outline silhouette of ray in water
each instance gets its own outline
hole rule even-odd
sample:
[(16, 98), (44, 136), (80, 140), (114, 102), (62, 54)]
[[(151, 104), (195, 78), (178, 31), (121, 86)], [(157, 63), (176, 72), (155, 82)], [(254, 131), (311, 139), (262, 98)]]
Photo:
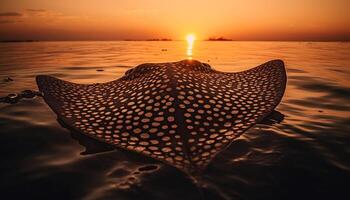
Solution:
[(277, 123), (281, 123), (284, 119), (285, 115), (280, 112), (275, 110), (274, 109), (271, 113), (258, 123), (259, 124), (272, 125)]
[[(71, 137), (79, 142), (80, 145), (84, 146), (85, 150), (79, 154), (84, 155), (93, 154), (102, 152), (111, 151), (115, 149), (112, 145), (94, 139), (90, 137), (73, 130), (71, 130), (70, 133), (71, 133)], [(60, 125), (65, 128), (69, 128), (59, 117), (57, 120)]]
[(37, 75), (37, 82), (39, 89), (44, 95), (44, 99), (64, 124), (72, 130), (84, 134), (97, 140), (146, 155), (171, 165), (191, 175), (201, 172), (217, 154), (229, 146), (233, 140), (256, 123), (260, 122), (273, 111), (280, 101), (284, 93), (286, 82), (286, 74), (283, 62), (279, 60), (271, 61), (249, 70), (236, 73), (225, 73), (214, 70), (207, 64), (192, 60), (185, 60), (179, 62), (152, 64), (154, 63), (143, 64), (127, 71), (123, 77), (114, 81), (100, 84), (76, 84), (54, 78), (50, 76)]

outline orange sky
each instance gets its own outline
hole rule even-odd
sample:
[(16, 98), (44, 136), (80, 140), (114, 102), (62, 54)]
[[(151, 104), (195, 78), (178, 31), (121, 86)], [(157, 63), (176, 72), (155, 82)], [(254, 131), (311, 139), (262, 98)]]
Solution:
[(350, 40), (350, 0), (209, 0), (0, 0), (0, 40), (19, 40), (23, 39), (44, 40), (112, 40), (135, 39), (164, 38), (183, 39), (187, 33), (195, 33), (198, 39), (205, 39), (213, 36), (217, 37), (221, 36), (237, 40)]

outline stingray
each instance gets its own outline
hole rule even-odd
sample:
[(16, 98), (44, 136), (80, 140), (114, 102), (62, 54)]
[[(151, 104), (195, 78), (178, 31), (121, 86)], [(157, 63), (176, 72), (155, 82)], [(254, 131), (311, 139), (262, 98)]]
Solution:
[(111, 82), (88, 84), (77, 84), (44, 75), (40, 75), (36, 78), (39, 89), (43, 94), (46, 102), (64, 124), (71, 129), (103, 142), (148, 156), (166, 163), (187, 173), (192, 174), (203, 171), (215, 156), (229, 146), (232, 141), (271, 113), (280, 102), (284, 93), (286, 84), (286, 74), (283, 61), (279, 60), (273, 60), (246, 71), (231, 73), (216, 71), (207, 64), (194, 60), (184, 60), (179, 62), (157, 63), (148, 63), (139, 65), (127, 71), (124, 76)]

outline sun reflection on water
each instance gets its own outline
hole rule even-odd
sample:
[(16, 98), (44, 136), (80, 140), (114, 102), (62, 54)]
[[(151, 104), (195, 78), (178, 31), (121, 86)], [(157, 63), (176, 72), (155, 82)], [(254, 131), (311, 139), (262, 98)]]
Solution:
[(192, 59), (193, 52), (192, 49), (193, 51), (193, 46), (195, 39), (195, 38), (194, 34), (189, 34), (186, 36), (187, 46), (186, 54), (188, 58), (188, 59)]

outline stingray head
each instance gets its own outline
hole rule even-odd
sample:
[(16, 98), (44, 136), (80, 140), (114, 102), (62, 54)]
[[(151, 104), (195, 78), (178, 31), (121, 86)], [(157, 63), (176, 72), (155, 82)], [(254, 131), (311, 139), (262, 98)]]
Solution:
[(65, 81), (49, 76), (37, 76), (37, 83), (40, 91), (43, 92), (45, 101), (65, 124), (70, 128), (104, 142), (157, 159), (176, 167), (188, 173), (193, 173), (202, 171), (216, 155), (225, 148), (238, 136), (269, 114), (279, 103), (284, 93), (286, 82), (286, 74), (283, 62), (279, 60), (271, 61), (249, 70), (236, 73), (226, 73), (213, 70), (209, 65), (193, 60), (185, 60), (180, 62), (142, 64), (126, 72), (124, 76), (111, 82), (96, 84), (78, 84)]

